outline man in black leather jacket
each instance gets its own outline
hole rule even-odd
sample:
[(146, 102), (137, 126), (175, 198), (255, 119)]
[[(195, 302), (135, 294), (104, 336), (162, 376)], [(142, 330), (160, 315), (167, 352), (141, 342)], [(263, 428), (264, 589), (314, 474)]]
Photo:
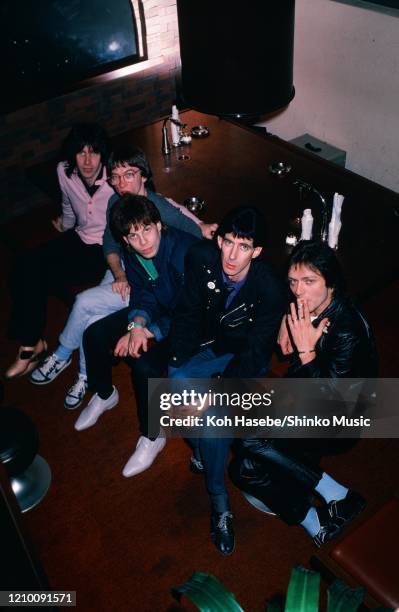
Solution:
[[(310, 241), (301, 241), (291, 254), (288, 264), (288, 281), (296, 302), (291, 303), (289, 313), (283, 318), (278, 341), (284, 355), (293, 354), (293, 359), (287, 376), (297, 378), (331, 378), (331, 389), (336, 378), (372, 378), (377, 376), (377, 356), (373, 337), (367, 322), (355, 305), (345, 296), (342, 272), (335, 254), (326, 244)], [(264, 504), (289, 524), (301, 524), (318, 546), (338, 535), (342, 530), (365, 506), (365, 500), (357, 493), (346, 488), (320, 469), (319, 464), (322, 455), (342, 451), (354, 442), (350, 440), (313, 439), (261, 439), (240, 441), (238, 454), (231, 464), (229, 471), (233, 482), (246, 493), (249, 500), (260, 509)], [(323, 503), (316, 508), (310, 504), (316, 493)]]

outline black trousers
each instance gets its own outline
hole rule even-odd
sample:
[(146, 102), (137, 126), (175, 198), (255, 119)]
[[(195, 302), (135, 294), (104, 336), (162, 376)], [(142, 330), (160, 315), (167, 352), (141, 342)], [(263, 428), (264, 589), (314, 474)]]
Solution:
[[(83, 339), (89, 388), (104, 397), (110, 395), (112, 391), (112, 367), (115, 360), (113, 356), (113, 350), (120, 337), (125, 334), (128, 321), (127, 315), (130, 309), (125, 308), (106, 317), (94, 323), (86, 329)], [(167, 369), (168, 357), (168, 350), (167, 341), (164, 340), (150, 347), (147, 352), (142, 354), (138, 359), (129, 358), (125, 359), (131, 367), (133, 388), (135, 393), (140, 432), (148, 438), (148, 378), (161, 378)], [(159, 424), (159, 414), (156, 420)]]
[(239, 440), (237, 446), (237, 453), (229, 467), (230, 478), (237, 487), (262, 501), (283, 520), (290, 525), (302, 523), (309, 509), (314, 490), (323, 474), (319, 466), (321, 455), (320, 449), (312, 444), (312, 440), (294, 439), (282, 439), (268, 440), (258, 439), (256, 440)]
[(320, 463), (323, 456), (340, 454), (349, 450), (356, 444), (358, 440), (348, 438), (338, 439), (284, 439), (280, 439), (247, 439), (237, 440), (235, 447), (235, 456), (229, 467), (229, 474), (234, 484), (242, 490), (259, 499), (277, 514), (283, 520), (290, 525), (302, 523), (311, 505), (315, 489), (324, 471), (320, 467)]
[(22, 345), (33, 346), (43, 337), (46, 320), (47, 299), (49, 295), (60, 295), (66, 289), (78, 284), (98, 284), (105, 273), (106, 265), (101, 245), (96, 244), (90, 245), (85, 244), (74, 230), (69, 230), (56, 238), (33, 249), (29, 249), (20, 254), (15, 263), (10, 279), (10, 287), (12, 299), (12, 311), (9, 331), (11, 337), (19, 340)]

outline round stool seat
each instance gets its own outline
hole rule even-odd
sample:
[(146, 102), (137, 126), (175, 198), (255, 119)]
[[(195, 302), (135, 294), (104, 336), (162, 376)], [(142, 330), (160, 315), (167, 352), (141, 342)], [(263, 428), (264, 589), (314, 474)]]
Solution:
[(0, 409), (0, 461), (4, 466), (9, 476), (12, 489), (17, 499), (21, 511), (25, 512), (39, 503), (46, 493), (51, 483), (51, 471), (46, 461), (37, 454), (38, 448), (38, 437), (36, 428), (32, 420), (20, 410), (8, 407)]

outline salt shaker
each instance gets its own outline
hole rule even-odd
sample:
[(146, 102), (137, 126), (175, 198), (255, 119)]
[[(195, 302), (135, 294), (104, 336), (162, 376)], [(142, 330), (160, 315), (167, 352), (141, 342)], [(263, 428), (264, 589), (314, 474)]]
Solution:
[[(171, 121), (171, 131), (172, 143), (174, 147), (176, 147), (180, 145), (180, 127)], [(178, 110), (176, 105), (173, 105), (172, 108), (172, 116), (171, 114), (172, 119), (179, 122), (180, 121), (179, 114)]]
[(302, 218), (301, 219), (301, 226), (302, 230), (301, 235), (301, 240), (310, 240), (312, 236), (313, 218), (311, 209), (304, 209)]

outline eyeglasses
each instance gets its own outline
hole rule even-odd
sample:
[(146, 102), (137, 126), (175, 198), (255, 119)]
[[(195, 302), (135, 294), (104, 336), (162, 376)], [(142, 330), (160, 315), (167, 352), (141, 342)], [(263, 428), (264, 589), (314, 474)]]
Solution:
[(136, 175), (136, 174), (140, 172), (140, 168), (136, 170), (129, 170), (120, 175), (116, 174), (112, 174), (110, 178), (109, 177), (109, 181), (112, 185), (116, 185), (120, 183), (122, 179), (122, 177), (124, 181), (128, 183), (133, 182)]

